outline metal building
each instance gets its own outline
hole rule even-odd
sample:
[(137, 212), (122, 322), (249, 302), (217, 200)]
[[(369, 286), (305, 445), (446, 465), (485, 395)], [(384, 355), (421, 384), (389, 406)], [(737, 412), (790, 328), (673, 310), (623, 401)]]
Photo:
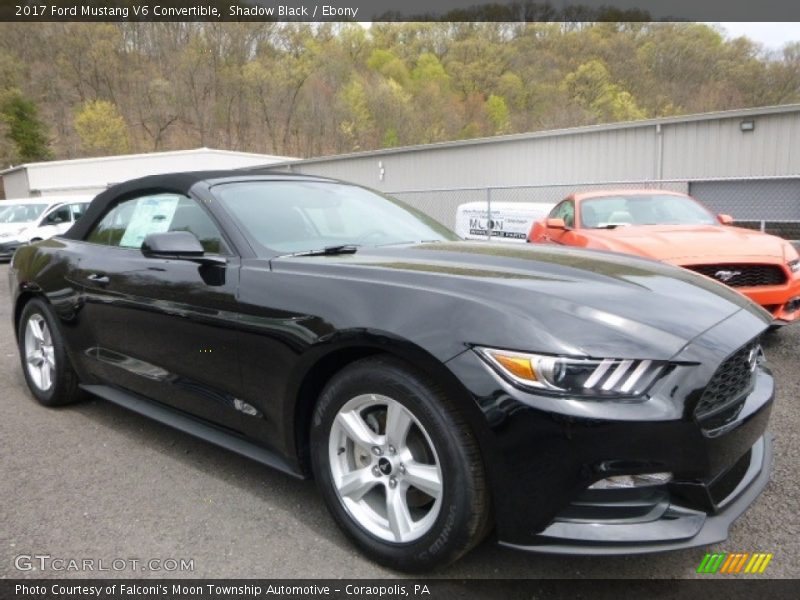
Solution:
[(636, 121), (397, 148), (302, 160), (286, 166), (292, 171), (334, 177), (395, 194), (451, 226), (458, 203), (485, 199), (488, 195), (497, 200), (557, 201), (572, 191), (596, 187), (631, 186), (665, 187), (694, 194), (716, 211), (732, 214), (739, 221), (800, 221), (800, 104), (788, 105)]
[(97, 194), (112, 184), (141, 176), (171, 172), (213, 169), (241, 168), (278, 163), (285, 164), (293, 159), (287, 157), (201, 148), (188, 150), (125, 155), (30, 163), (24, 164), (0, 171), (4, 192), (0, 198), (21, 198), (36, 196)]

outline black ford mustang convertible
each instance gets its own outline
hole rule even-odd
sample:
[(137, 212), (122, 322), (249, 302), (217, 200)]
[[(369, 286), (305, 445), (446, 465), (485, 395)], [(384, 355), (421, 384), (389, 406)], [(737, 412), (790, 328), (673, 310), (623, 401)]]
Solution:
[(771, 323), (768, 314), (742, 296), (697, 274), (639, 258), (567, 248), (509, 246), (462, 242), (435, 221), (396, 201), (359, 187), (326, 179), (283, 174), (227, 171), (153, 176), (118, 185), (99, 195), (79, 222), (65, 235), (17, 250), (9, 273), (22, 367), (32, 394), (45, 406), (64, 405), (91, 393), (298, 477), (314, 477), (336, 522), (368, 556), (397, 569), (419, 570), (451, 562), (489, 535), (508, 547), (540, 552), (618, 554), (686, 548), (724, 540), (730, 525), (755, 499), (769, 479), (771, 449), (766, 429), (773, 396), (773, 378), (764, 364), (758, 338)]

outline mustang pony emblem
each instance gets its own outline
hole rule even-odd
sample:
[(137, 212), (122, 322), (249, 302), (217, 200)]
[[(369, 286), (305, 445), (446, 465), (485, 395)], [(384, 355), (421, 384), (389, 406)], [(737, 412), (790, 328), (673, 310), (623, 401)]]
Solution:
[(750, 351), (748, 355), (748, 363), (751, 371), (755, 371), (758, 364), (758, 361), (762, 351), (761, 346), (754, 346)]
[(715, 273), (714, 276), (717, 279), (723, 282), (726, 282), (735, 277), (741, 275), (741, 271), (725, 270), (720, 270)]

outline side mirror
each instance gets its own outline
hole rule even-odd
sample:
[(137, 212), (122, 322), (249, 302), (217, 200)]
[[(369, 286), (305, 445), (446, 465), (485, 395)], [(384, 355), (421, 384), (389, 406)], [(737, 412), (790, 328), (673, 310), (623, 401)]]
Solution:
[(155, 233), (146, 236), (141, 247), (142, 254), (149, 258), (155, 258), (183, 260), (187, 260), (203, 264), (218, 264), (223, 265), (227, 263), (225, 257), (211, 256), (206, 256), (202, 245), (195, 235), (186, 231), (173, 231), (175, 232)]
[(566, 229), (566, 225), (563, 219), (559, 218), (546, 218), (546, 227), (550, 229), (559, 229), (564, 230)]
[(724, 225), (729, 225), (733, 224), (734, 220), (732, 216), (727, 214), (718, 214), (717, 217), (719, 222)]

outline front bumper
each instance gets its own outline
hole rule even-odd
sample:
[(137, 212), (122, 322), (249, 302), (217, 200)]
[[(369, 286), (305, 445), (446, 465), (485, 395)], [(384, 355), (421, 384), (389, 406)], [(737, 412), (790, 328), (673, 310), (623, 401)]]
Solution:
[[(769, 434), (759, 439), (739, 464), (730, 469), (743, 469), (744, 474), (729, 494), (718, 503), (710, 514), (681, 504), (670, 491), (669, 487), (680, 488), (680, 483), (649, 488), (634, 488), (623, 490), (602, 490), (590, 491), (580, 497), (530, 544), (524, 545), (500, 542), (504, 546), (525, 551), (558, 554), (612, 555), (645, 553), (705, 546), (723, 541), (728, 537), (729, 527), (755, 500), (769, 482), (772, 459), (772, 443)], [(723, 486), (733, 474), (726, 472), (721, 475), (716, 485)]]
[(733, 288), (764, 308), (772, 314), (776, 325), (784, 325), (800, 319), (800, 277), (792, 276), (787, 284), (779, 286), (774, 286), (754, 288)]
[[(500, 377), (471, 350), (446, 363), (476, 402), (486, 424), (479, 436), (492, 491), (497, 539), (504, 545), (545, 552), (636, 553), (706, 544), (724, 538), (727, 528), (762, 490), (769, 477), (769, 444), (765, 436), (774, 395), (774, 380), (765, 366), (757, 366), (749, 389), (734, 403), (725, 403), (713, 417), (697, 417), (695, 410), (709, 382), (727, 358), (765, 331), (765, 319), (743, 309), (689, 342), (672, 360), (678, 365), (653, 387), (644, 401), (618, 402), (556, 398), (520, 391)], [(595, 482), (612, 476), (672, 472), (674, 481), (647, 497), (608, 489), (605, 496), (588, 489)]]
[(12, 258), (18, 247), (22, 246), (22, 242), (16, 241), (7, 241), (0, 244), (0, 260), (9, 260)]

